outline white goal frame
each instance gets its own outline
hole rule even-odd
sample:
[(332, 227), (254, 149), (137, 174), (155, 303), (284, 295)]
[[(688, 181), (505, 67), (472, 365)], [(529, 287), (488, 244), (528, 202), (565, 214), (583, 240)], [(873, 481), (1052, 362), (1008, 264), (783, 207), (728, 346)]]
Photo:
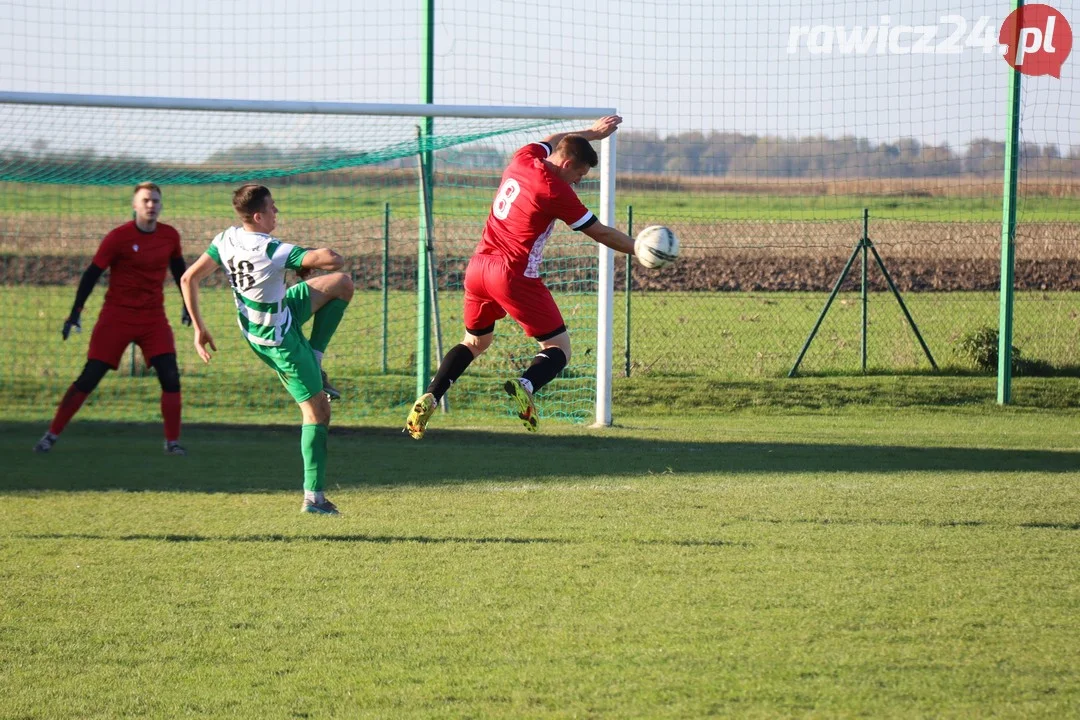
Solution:
[[(54, 93), (0, 91), (0, 104), (12, 104), (159, 110), (302, 114), (404, 116), (422, 118), (450, 117), (508, 119), (594, 120), (618, 112), (613, 108), (519, 106), (499, 106), (365, 103), (133, 96), (93, 95)], [(610, 426), (612, 422), (613, 312), (614, 251), (598, 243), (599, 270), (598, 275), (596, 372), (595, 421), (596, 426)], [(604, 225), (615, 226), (615, 134), (600, 142), (600, 203), (598, 218)]]

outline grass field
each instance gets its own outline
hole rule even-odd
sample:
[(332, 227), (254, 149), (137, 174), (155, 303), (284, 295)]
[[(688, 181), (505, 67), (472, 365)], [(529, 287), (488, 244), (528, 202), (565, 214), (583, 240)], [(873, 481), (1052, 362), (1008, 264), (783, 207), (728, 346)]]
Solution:
[(298, 514), (300, 465), (296, 429), (187, 428), (187, 458), (162, 457), (157, 427), (76, 422), (48, 457), (28, 452), (39, 426), (0, 424), (0, 493), (5, 509), (0, 535), (0, 717), (631, 717), (1074, 716), (1080, 706), (1080, 491), (1080, 422), (1074, 412), (998, 410), (897, 410), (885, 413), (850, 409), (824, 414), (699, 413), (681, 418), (629, 418), (606, 432), (554, 423), (539, 436), (451, 419), (418, 444), (392, 430), (368, 426), (333, 433), (329, 494), (346, 513), (338, 519)]
[[(1056, 376), (1014, 380), (1014, 408), (995, 406), (995, 379), (977, 372), (958, 347), (963, 334), (998, 320), (996, 293), (911, 293), (905, 299), (943, 372), (933, 374), (890, 295), (870, 295), (869, 374), (860, 375), (860, 303), (852, 292), (839, 296), (794, 381), (784, 377), (825, 301), (825, 293), (634, 293), (628, 377), (620, 377), (627, 348), (623, 297), (616, 297), (614, 427), (598, 431), (552, 417), (592, 418), (596, 295), (564, 292), (558, 298), (573, 335), (574, 362), (541, 397), (542, 434), (530, 437), (509, 416), (498, 382), (528, 362), (533, 346), (508, 322), (500, 327), (498, 345), (453, 388), (450, 416), (437, 415), (424, 442), (415, 444), (399, 431), (415, 389), (415, 294), (391, 291), (384, 373), (380, 293), (359, 292), (327, 356), (327, 367), (347, 396), (334, 409), (328, 491), (345, 516), (321, 519), (299, 515), (301, 466), (295, 405), (240, 340), (228, 291), (207, 288), (202, 305), (220, 350), (210, 367), (196, 360), (173, 287), (166, 292), (184, 382), (185, 458), (162, 456), (158, 385), (130, 357), (99, 387), (48, 457), (29, 452), (62, 393), (78, 373), (105, 288), (96, 291), (84, 314), (86, 332), (63, 343), (58, 334), (74, 288), (0, 286), (0, 503), (0, 718), (233, 717), (1067, 717), (1080, 713), (1080, 417), (1080, 293), (1019, 293), (1014, 338), (1026, 358), (1051, 362)], [(948, 258), (987, 249), (954, 244), (1001, 216), (994, 198), (720, 195), (632, 191), (619, 197), (641, 218), (671, 217), (704, 224), (729, 219), (733, 243), (799, 247), (803, 223), (849, 219), (867, 205), (877, 217), (961, 222), (917, 238), (913, 252)], [(88, 189), (65, 195), (9, 187), (0, 196), (0, 237), (18, 252), (85, 252), (127, 199), (127, 189)], [(355, 234), (363, 217), (367, 252), (376, 243), (383, 199), (356, 200), (345, 191), (283, 188), (277, 199), (303, 228)], [(229, 213), (206, 198), (228, 198), (228, 188), (169, 189), (168, 215), (190, 223), (189, 242)], [(1080, 221), (1076, 198), (1027, 198), (1024, 220)], [(447, 221), (484, 211), (488, 190), (440, 196)], [(446, 345), (460, 333), (460, 293), (442, 293)], [(1048, 258), (1068, 256), (1055, 225), (1037, 236)], [(910, 223), (883, 224), (891, 241), (911, 235)], [(415, 190), (401, 187), (402, 206), (415, 205)]]
[[(827, 297), (816, 293), (643, 293), (632, 297), (631, 376), (625, 379), (625, 299), (618, 297), (614, 331), (615, 413), (632, 413), (641, 406), (699, 406), (705, 397), (723, 409), (745, 405), (826, 407), (845, 402), (881, 405), (947, 405), (994, 401), (994, 378), (979, 374), (960, 348), (961, 337), (983, 325), (996, 326), (998, 303), (993, 293), (915, 293), (906, 300), (943, 374), (935, 377), (892, 296), (880, 292), (871, 296), (867, 378), (861, 378), (860, 305), (855, 294), (845, 293), (835, 303), (806, 356), (799, 372), (825, 379), (818, 383), (785, 379)], [(74, 290), (64, 287), (20, 288), (0, 287), (0, 303), (7, 309), (0, 321), (0, 418), (45, 420), (82, 367), (90, 334), (104, 292), (94, 292), (84, 314), (85, 331), (63, 342), (59, 332)], [(202, 421), (291, 422), (296, 410), (289, 398), (241, 340), (229, 291), (208, 288), (201, 304), (220, 351), (211, 365), (204, 365), (193, 352), (190, 329), (179, 326), (179, 293), (167, 288), (168, 315), (173, 321), (185, 391), (185, 415)], [(415, 397), (415, 295), (390, 293), (386, 374), (382, 374), (382, 313), (380, 292), (358, 293), (327, 355), (326, 365), (347, 396), (335, 412), (340, 419), (357, 419), (387, 413), (396, 418)], [(1076, 349), (1080, 344), (1080, 293), (1023, 293), (1018, 295), (1014, 342), (1027, 358), (1049, 361), (1061, 377), (1017, 379), (1015, 401), (1026, 406), (1069, 407), (1080, 402)], [(558, 298), (571, 331), (574, 354), (569, 372), (540, 397), (543, 413), (592, 418), (595, 359), (595, 296), (563, 294)], [(453, 408), (499, 414), (508, 408), (498, 381), (527, 365), (535, 347), (512, 322), (499, 325), (496, 347), (469, 370), (450, 396)], [(82, 412), (90, 419), (156, 420), (160, 392), (154, 379), (144, 376), (139, 356), (133, 377), (129, 354), (118, 373), (107, 376)], [(461, 294), (445, 293), (441, 299), (445, 348), (458, 341), (461, 330)], [(899, 380), (884, 375), (898, 372), (909, 375)]]
[[(539, 436), (526, 435), (507, 415), (497, 380), (527, 357), (532, 346), (505, 323), (498, 347), (453, 388), (451, 415), (436, 417), (424, 443), (414, 443), (399, 431), (414, 391), (415, 295), (391, 292), (389, 373), (382, 375), (380, 293), (359, 292), (326, 361), (347, 397), (335, 407), (329, 491), (343, 518), (300, 516), (297, 409), (240, 340), (228, 291), (207, 288), (202, 305), (221, 350), (209, 368), (195, 358), (188, 329), (175, 325), (184, 383), (187, 458), (162, 456), (157, 383), (124, 365), (102, 383), (48, 457), (29, 452), (64, 389), (78, 373), (104, 288), (97, 289), (85, 313), (86, 332), (63, 343), (58, 330), (74, 293), (70, 287), (0, 288), (0, 459), (0, 503), (0, 717), (347, 717), (1070, 716), (1080, 707), (1080, 591), (1077, 586), (1080, 519), (1080, 386), (1075, 379), (1080, 294), (1027, 292), (1018, 298), (1016, 341), (1028, 357), (1053, 361), (1063, 376), (1015, 380), (1013, 409), (994, 406), (994, 377), (976, 375), (956, 349), (962, 332), (997, 319), (993, 293), (910, 294), (906, 300), (945, 373), (931, 375), (891, 296), (871, 296), (871, 374), (859, 377), (859, 306), (852, 294), (840, 296), (796, 380), (783, 378), (826, 298), (818, 293), (638, 293), (633, 297), (632, 374), (614, 382), (616, 427), (601, 432), (548, 417), (560, 401), (590, 417), (595, 308), (592, 294), (559, 298), (573, 333), (577, 364), (540, 399), (546, 417)], [(460, 295), (442, 297), (448, 342), (456, 341)], [(625, 349), (623, 313), (617, 312), (616, 367)], [(166, 289), (169, 318), (179, 317), (177, 293)]]

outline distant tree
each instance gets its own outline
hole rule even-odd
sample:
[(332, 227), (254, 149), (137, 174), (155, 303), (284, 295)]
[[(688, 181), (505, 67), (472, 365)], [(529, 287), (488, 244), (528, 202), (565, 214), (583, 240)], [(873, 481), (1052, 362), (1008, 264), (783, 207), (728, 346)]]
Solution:
[(286, 154), (281, 150), (261, 143), (235, 146), (228, 149), (215, 152), (208, 157), (204, 164), (219, 166), (275, 166), (283, 164), (286, 160)]
[(964, 172), (979, 174), (997, 173), (1002, 172), (1004, 167), (1004, 159), (1005, 143), (984, 138), (974, 139), (968, 146), (968, 149), (964, 157)]

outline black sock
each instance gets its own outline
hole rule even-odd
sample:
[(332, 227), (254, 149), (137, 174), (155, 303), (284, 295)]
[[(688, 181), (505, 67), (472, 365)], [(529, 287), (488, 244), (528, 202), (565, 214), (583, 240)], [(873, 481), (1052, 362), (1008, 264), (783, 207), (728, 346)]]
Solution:
[(556, 377), (561, 370), (566, 366), (567, 360), (563, 351), (555, 346), (541, 350), (534, 358), (532, 363), (522, 376), (532, 384), (534, 394)]
[(458, 344), (449, 350), (442, 360), (437, 372), (426, 390), (435, 396), (436, 400), (440, 400), (453, 384), (464, 372), (474, 359), (472, 351), (463, 344)]

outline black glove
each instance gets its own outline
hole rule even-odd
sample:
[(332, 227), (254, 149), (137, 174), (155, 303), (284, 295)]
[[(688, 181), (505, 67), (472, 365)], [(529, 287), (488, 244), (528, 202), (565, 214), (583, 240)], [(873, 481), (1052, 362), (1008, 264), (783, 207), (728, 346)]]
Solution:
[(76, 333), (81, 333), (80, 314), (78, 311), (73, 311), (63, 324), (62, 333), (63, 340), (67, 340), (73, 328)]
[(185, 303), (182, 307), (181, 317), (181, 321), (182, 325), (189, 327), (192, 325), (192, 319), (190, 314)]

